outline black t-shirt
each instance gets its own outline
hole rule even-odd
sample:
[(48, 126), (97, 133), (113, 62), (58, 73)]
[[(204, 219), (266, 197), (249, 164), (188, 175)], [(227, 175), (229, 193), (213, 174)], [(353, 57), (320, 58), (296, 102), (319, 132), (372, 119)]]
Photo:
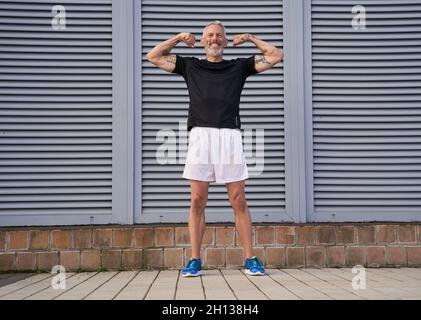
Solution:
[(211, 62), (204, 59), (200, 60), (194, 57), (182, 57), (176, 54), (176, 64), (175, 68), (172, 72), (183, 76), (187, 85), (190, 99), (187, 127), (189, 132), (194, 126), (205, 127), (230, 128), (241, 128), (241, 123), (239, 113), (239, 109), (240, 97), (246, 78), (251, 75), (257, 73), (255, 69), (254, 55), (247, 58), (240, 58), (218, 62)]

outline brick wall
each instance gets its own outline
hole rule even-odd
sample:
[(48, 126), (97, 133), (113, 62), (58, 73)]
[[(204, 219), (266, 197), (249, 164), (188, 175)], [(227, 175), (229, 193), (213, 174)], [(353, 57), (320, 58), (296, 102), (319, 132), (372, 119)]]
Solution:
[[(135, 225), (131, 226), (10, 228), (0, 228), (0, 271), (51, 271), (52, 266), (59, 264), (63, 265), (67, 271), (82, 271), (124, 269), (182, 268), (191, 253), (188, 229), (186, 225)], [(402, 266), (421, 267), (421, 223), (395, 224), (307, 224), (257, 225), (253, 226), (253, 243), (256, 255), (260, 257), (267, 267), (351, 267), (358, 264), (370, 267), (388, 266), (395, 267)], [(238, 236), (233, 225), (209, 224), (204, 237), (202, 255), (205, 268), (237, 268), (243, 265), (243, 250), (238, 241)]]

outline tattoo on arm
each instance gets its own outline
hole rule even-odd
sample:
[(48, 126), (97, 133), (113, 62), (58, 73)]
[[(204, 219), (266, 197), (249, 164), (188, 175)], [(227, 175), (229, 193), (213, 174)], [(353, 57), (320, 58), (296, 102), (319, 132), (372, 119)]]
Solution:
[(267, 59), (264, 57), (266, 56), (260, 55), (256, 57), (255, 58), (255, 64), (262, 63), (266, 64), (270, 64), (269, 60), (268, 62)]
[(176, 56), (174, 55), (168, 55), (166, 61), (171, 63), (175, 65), (176, 63)]

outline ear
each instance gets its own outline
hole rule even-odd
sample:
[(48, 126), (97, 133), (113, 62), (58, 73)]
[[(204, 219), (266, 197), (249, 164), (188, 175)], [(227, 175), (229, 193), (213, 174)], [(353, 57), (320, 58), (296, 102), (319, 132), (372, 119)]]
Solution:
[(228, 40), (225, 36), (225, 40), (223, 46), (224, 48), (227, 47), (228, 43)]
[(205, 43), (203, 35), (200, 41), (200, 44), (204, 47), (205, 47)]

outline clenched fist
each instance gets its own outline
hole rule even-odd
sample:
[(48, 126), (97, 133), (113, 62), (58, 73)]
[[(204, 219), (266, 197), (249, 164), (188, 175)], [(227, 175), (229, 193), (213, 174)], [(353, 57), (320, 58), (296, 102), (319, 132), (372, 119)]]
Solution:
[(233, 46), (236, 47), (238, 45), (242, 44), (247, 41), (251, 38), (253, 38), (254, 37), (250, 34), (242, 34), (238, 35), (235, 35), (233, 39)]
[(193, 48), (195, 44), (196, 40), (196, 36), (189, 32), (183, 32), (181, 33), (180, 33), (176, 36), (178, 41), (186, 43), (189, 46)]

